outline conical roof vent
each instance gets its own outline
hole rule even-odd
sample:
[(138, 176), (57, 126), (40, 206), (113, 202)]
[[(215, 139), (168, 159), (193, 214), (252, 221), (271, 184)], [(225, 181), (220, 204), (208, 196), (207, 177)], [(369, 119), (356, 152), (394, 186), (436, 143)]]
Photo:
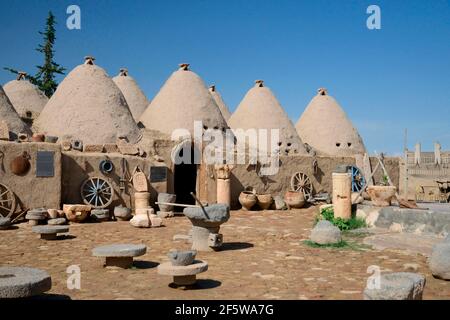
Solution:
[(45, 106), (48, 101), (47, 96), (34, 85), (26, 79), (26, 72), (19, 72), (17, 79), (9, 82), (4, 85), (4, 90), (20, 117), (26, 119), (36, 119)]
[(165, 83), (148, 107), (141, 116), (140, 121), (146, 128), (156, 130), (171, 135), (175, 129), (188, 129), (193, 135), (194, 121), (202, 121), (204, 128), (214, 128), (223, 130), (228, 127), (216, 103), (201, 78), (195, 73), (189, 70), (189, 64), (180, 64), (180, 69), (174, 72)]
[(366, 150), (361, 137), (344, 111), (333, 97), (329, 96), (326, 89), (320, 88), (317, 95), (311, 101), (296, 124), (297, 131), (302, 140), (317, 151), (323, 154), (341, 156), (349, 156), (357, 154), (364, 154)]
[(34, 123), (34, 127), (37, 131), (60, 137), (69, 137), (82, 140), (86, 144), (92, 144), (115, 143), (117, 138), (126, 136), (130, 143), (136, 143), (139, 137), (139, 130), (134, 120), (124, 97), (120, 90), (102, 68), (94, 65), (94, 57), (85, 57), (85, 63), (74, 68), (60, 84), (39, 117)]
[(228, 121), (231, 116), (231, 114), (228, 108), (219, 92), (216, 90), (216, 86), (215, 85), (211, 85), (209, 88), (210, 93), (214, 99), (214, 100), (218, 106), (225, 120)]
[(13, 107), (9, 99), (5, 93), (2, 87), (0, 85), (0, 122), (5, 121), (8, 126), (10, 139), (13, 140), (17, 139), (19, 133), (24, 133), (31, 134), (29, 127), (22, 121), (17, 113)]
[(134, 79), (128, 74), (128, 70), (126, 68), (122, 68), (117, 76), (112, 79), (119, 88), (123, 94), (126, 100), (134, 119), (137, 122), (144, 111), (148, 107), (149, 103), (147, 98)]
[[(249, 90), (235, 111), (230, 118), (228, 122), (232, 129), (269, 129), (280, 129), (279, 139), (279, 148), (282, 153), (291, 153), (305, 154), (307, 153), (305, 148), (295, 129), (293, 124), (272, 92), (268, 87), (265, 87), (262, 80), (255, 80), (256, 85)], [(270, 132), (267, 134), (270, 136)]]

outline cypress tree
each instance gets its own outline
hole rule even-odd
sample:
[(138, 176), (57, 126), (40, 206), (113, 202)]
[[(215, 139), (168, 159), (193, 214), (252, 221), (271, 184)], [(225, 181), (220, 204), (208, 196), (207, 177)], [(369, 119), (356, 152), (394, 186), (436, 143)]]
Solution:
[[(50, 11), (46, 20), (46, 26), (44, 32), (39, 32), (43, 37), (43, 44), (39, 45), (36, 50), (44, 55), (44, 62), (42, 66), (36, 66), (38, 70), (35, 76), (26, 75), (26, 78), (32, 83), (38, 86), (40, 90), (44, 92), (46, 96), (50, 98), (56, 90), (58, 84), (55, 79), (56, 74), (63, 74), (66, 69), (62, 67), (54, 61), (54, 46), (56, 38), (56, 31), (55, 27), (56, 21), (55, 17), (51, 11)], [(20, 73), (15, 69), (6, 67), (4, 69), (16, 74)]]

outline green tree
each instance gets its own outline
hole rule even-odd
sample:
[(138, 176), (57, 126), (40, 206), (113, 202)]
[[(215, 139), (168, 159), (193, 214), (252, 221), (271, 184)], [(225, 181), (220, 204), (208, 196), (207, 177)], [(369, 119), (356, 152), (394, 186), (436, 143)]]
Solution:
[[(63, 74), (66, 69), (62, 67), (54, 61), (54, 54), (55, 52), (53, 48), (56, 40), (56, 28), (55, 30), (56, 21), (55, 17), (51, 11), (50, 11), (46, 20), (46, 26), (44, 32), (39, 32), (43, 37), (43, 44), (39, 45), (36, 50), (44, 55), (44, 62), (42, 66), (36, 66), (38, 70), (35, 76), (26, 75), (25, 78), (39, 87), (39, 89), (43, 91), (47, 97), (51, 97), (56, 90), (58, 84), (55, 79), (56, 74)], [(21, 73), (17, 70), (6, 66), (4, 69), (13, 73), (17, 74)]]

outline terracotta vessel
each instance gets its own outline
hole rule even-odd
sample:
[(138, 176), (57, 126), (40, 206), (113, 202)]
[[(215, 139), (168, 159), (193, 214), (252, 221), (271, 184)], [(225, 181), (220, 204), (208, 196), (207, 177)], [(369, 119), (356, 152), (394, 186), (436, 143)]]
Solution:
[(250, 191), (244, 191), (240, 193), (239, 197), (239, 201), (242, 206), (242, 209), (245, 210), (249, 210), (256, 204), (257, 200), (257, 198), (254, 192)]
[(266, 210), (269, 209), (273, 201), (271, 194), (258, 194), (257, 197), (257, 201), (259, 206), (262, 210)]
[(305, 202), (305, 198), (303, 192), (291, 191), (287, 191), (285, 194), (284, 199), (287, 205), (291, 208), (301, 208), (304, 206)]
[(10, 164), (10, 168), (13, 173), (17, 175), (21, 175), (27, 173), (30, 168), (29, 156), (27, 152), (23, 152), (23, 154), (22, 155), (15, 158), (14, 158)]
[(44, 142), (45, 140), (45, 135), (43, 134), (33, 134), (32, 139), (33, 142)]
[(372, 201), (375, 206), (379, 206), (383, 207), (390, 206), (391, 204), (391, 200), (395, 197), (396, 191), (397, 190), (395, 186), (368, 186), (367, 188), (367, 192), (371, 198)]

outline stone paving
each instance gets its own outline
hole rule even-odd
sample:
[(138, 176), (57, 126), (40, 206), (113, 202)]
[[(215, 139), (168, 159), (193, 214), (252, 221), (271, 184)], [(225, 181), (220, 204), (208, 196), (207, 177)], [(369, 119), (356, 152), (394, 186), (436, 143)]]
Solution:
[[(167, 252), (171, 249), (189, 249), (190, 245), (183, 240), (172, 241), (174, 234), (188, 234), (191, 224), (186, 217), (180, 216), (164, 220), (165, 226), (160, 228), (142, 229), (133, 228), (128, 222), (114, 222), (70, 224), (70, 235), (55, 241), (41, 241), (26, 223), (22, 223), (16, 229), (0, 231), (0, 266), (27, 266), (46, 270), (52, 277), (53, 286), (47, 298), (96, 299), (361, 299), (368, 275), (367, 268), (371, 265), (379, 265), (382, 271), (412, 271), (423, 273), (427, 281), (423, 299), (450, 299), (450, 282), (434, 279), (428, 269), (425, 255), (394, 249), (375, 250), (362, 245), (364, 236), (359, 235), (347, 236), (343, 238), (361, 244), (353, 249), (334, 249), (312, 248), (302, 242), (308, 238), (318, 209), (312, 208), (287, 211), (232, 211), (230, 220), (221, 227), (224, 238), (223, 250), (219, 252), (199, 252), (196, 259), (208, 261), (209, 270), (199, 275), (197, 285), (193, 290), (174, 289), (168, 286), (172, 277), (158, 275), (156, 266), (160, 263), (168, 261)], [(91, 251), (94, 247), (114, 243), (141, 243), (147, 245), (147, 253), (135, 259), (135, 266), (131, 269), (122, 270), (114, 269), (109, 270), (102, 267), (103, 260), (92, 256)], [(65, 272), (70, 265), (79, 265), (81, 269), (81, 289), (68, 290), (66, 282), (69, 275)]]

